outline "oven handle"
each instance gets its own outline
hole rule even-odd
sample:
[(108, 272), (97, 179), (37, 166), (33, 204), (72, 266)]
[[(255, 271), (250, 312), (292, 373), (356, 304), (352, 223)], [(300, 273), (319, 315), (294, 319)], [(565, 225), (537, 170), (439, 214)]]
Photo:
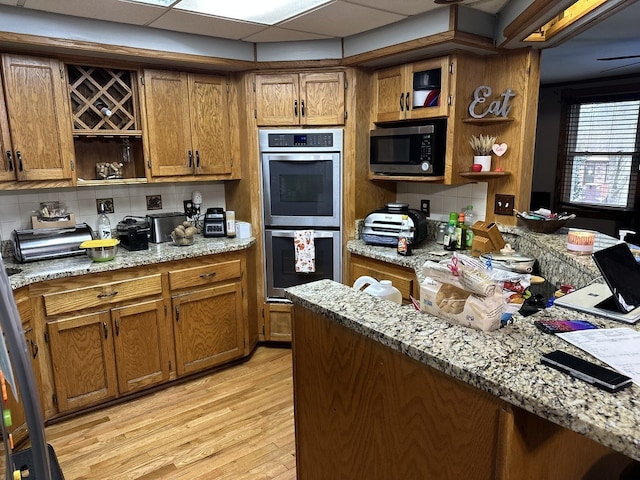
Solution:
[[(333, 238), (338, 231), (336, 230), (331, 231), (319, 230), (315, 230), (312, 228), (302, 228), (301, 226), (300, 231), (309, 230), (314, 230), (314, 238)], [(289, 238), (294, 238), (296, 230), (270, 230), (266, 230), (271, 233), (272, 237)]]
[(275, 154), (270, 153), (266, 154), (263, 154), (263, 161), (280, 161), (303, 162), (311, 162), (318, 161), (335, 160), (335, 154), (329, 153), (309, 153), (287, 154)]

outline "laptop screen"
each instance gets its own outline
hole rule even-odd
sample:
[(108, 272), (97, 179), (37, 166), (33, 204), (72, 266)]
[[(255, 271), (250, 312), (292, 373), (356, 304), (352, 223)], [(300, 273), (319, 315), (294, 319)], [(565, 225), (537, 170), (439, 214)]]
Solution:
[(614, 300), (619, 311), (626, 313), (640, 306), (640, 265), (635, 259), (629, 248), (628, 244), (624, 243), (620, 243), (593, 253), (592, 256), (605, 281), (613, 293)]

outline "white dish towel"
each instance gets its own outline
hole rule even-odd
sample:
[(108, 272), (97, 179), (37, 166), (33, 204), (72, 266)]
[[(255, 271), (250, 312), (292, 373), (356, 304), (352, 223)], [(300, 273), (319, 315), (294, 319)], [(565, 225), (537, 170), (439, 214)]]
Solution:
[(294, 232), (295, 265), (295, 271), (298, 273), (315, 273), (315, 255), (314, 234), (314, 230), (299, 230)]

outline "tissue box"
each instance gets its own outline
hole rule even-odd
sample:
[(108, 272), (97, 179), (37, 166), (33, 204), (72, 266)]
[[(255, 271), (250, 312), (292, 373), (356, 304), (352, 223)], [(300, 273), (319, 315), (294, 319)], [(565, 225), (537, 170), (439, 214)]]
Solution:
[(250, 238), (252, 235), (252, 227), (250, 223), (242, 221), (236, 221), (236, 237), (239, 238)]
[(459, 288), (453, 285), (439, 282), (428, 277), (420, 284), (420, 310), (424, 312), (460, 325), (484, 331), (490, 331), (498, 329), (501, 324), (501, 319), (505, 309), (506, 303), (501, 290), (497, 289), (493, 295), (483, 297)]

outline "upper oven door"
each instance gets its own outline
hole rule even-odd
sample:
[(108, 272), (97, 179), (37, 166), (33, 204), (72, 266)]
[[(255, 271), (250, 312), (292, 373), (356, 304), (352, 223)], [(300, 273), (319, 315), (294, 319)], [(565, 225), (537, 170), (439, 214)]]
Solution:
[(269, 227), (278, 226), (296, 227), (300, 226), (339, 227), (341, 218), (340, 205), (341, 190), (340, 153), (262, 153), (262, 164), (265, 225)]

